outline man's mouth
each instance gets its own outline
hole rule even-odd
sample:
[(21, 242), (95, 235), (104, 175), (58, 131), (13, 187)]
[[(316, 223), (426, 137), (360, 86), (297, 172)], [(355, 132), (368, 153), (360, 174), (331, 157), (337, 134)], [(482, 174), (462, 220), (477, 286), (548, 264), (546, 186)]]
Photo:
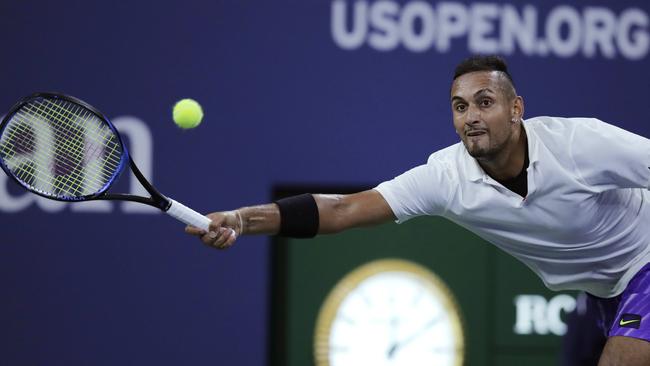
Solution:
[(466, 136), (471, 137), (478, 136), (486, 134), (486, 131), (484, 130), (471, 130), (466, 132)]

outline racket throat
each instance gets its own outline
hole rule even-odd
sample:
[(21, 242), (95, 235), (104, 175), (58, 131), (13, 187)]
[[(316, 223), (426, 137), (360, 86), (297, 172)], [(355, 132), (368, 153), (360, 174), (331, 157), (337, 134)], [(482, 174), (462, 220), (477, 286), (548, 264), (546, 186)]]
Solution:
[(151, 196), (149, 204), (160, 209), (165, 212), (169, 210), (169, 209), (172, 204), (170, 200), (159, 192), (147, 179), (142, 173), (133, 161), (130, 155), (129, 158), (129, 162), (132, 172), (145, 189)]

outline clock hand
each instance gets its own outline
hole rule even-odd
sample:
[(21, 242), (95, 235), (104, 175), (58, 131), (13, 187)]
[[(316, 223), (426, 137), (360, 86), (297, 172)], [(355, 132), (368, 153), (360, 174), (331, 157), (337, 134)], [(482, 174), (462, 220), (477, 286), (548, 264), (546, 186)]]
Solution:
[(408, 344), (417, 338), (423, 333), (438, 322), (442, 317), (438, 316), (431, 320), (422, 327), (413, 333), (408, 337), (400, 342), (394, 342), (392, 346), (388, 349), (388, 358), (392, 358), (395, 352), (402, 347)]
[(395, 350), (396, 345), (398, 344), (397, 337), (397, 329), (399, 325), (399, 318), (395, 315), (393, 315), (390, 320), (390, 341), (392, 344), (388, 351), (388, 358), (392, 358), (392, 356)]
[(399, 347), (399, 343), (398, 342), (394, 342), (390, 348), (388, 350), (387, 357), (388, 359), (392, 359), (394, 355), (394, 354), (398, 348)]

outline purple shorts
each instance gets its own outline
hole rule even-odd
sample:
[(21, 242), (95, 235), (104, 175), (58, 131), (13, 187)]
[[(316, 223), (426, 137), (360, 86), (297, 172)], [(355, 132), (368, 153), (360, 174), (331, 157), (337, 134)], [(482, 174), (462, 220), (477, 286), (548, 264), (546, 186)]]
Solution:
[(623, 293), (613, 298), (601, 298), (590, 295), (588, 297), (588, 306), (593, 306), (599, 311), (598, 322), (599, 328), (603, 331), (605, 336), (609, 337), (614, 336), (624, 336), (646, 340), (650, 342), (650, 263), (648, 263), (631, 279)]

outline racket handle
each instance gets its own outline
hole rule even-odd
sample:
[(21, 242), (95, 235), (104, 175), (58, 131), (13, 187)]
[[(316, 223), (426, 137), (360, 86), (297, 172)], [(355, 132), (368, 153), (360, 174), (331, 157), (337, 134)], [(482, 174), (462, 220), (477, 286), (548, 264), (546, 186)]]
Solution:
[(207, 217), (199, 213), (176, 201), (168, 198), (170, 202), (170, 208), (166, 211), (169, 215), (186, 224), (208, 231), (211, 220)]

